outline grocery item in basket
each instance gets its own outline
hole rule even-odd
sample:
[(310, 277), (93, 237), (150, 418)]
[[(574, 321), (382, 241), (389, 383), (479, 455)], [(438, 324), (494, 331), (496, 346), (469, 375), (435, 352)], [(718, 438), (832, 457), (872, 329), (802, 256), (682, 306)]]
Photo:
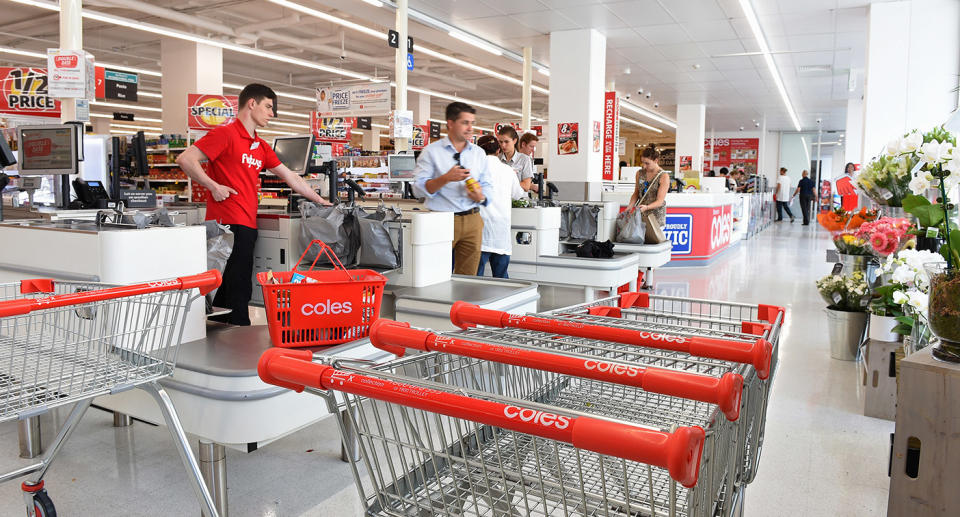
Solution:
[(318, 280), (308, 277), (300, 273), (293, 273), (291, 277), (290, 283), (294, 284), (307, 283), (319, 283)]

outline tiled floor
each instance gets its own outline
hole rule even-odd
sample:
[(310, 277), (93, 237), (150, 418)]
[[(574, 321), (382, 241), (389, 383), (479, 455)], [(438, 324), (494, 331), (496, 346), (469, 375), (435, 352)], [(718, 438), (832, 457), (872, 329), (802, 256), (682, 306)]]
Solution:
[[(885, 514), (888, 480), (886, 473), (891, 422), (864, 417), (856, 378), (857, 364), (830, 359), (821, 302), (812, 285), (815, 278), (830, 271), (823, 254), (829, 243), (824, 233), (798, 224), (781, 223), (728, 251), (711, 268), (666, 268), (657, 273), (658, 289), (673, 295), (778, 304), (788, 307), (788, 317), (781, 343), (780, 367), (771, 396), (764, 447), (757, 479), (746, 491), (746, 516), (869, 516)], [(136, 422), (132, 427), (113, 429), (110, 414), (92, 408), (47, 475), (47, 486), (61, 516), (163, 516), (200, 514), (167, 430)], [(329, 419), (249, 454), (228, 450), (230, 516), (358, 516), (362, 514), (349, 467), (339, 461), (339, 439), (335, 424)], [(17, 433), (15, 423), (0, 424), (0, 469), (11, 470), (28, 463), (17, 458)], [(24, 514), (17, 483), (0, 484), (0, 516)], [(572, 304), (574, 292), (550, 291), (542, 300), (551, 305)], [(46, 443), (65, 412), (44, 416)]]

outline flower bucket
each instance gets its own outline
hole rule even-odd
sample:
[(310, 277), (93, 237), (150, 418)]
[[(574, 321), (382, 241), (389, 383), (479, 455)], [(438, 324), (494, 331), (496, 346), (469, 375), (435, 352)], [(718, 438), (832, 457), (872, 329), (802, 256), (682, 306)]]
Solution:
[(839, 360), (852, 361), (856, 360), (859, 347), (863, 339), (867, 321), (867, 313), (861, 312), (837, 311), (825, 307), (827, 318), (827, 326), (831, 357)]
[(948, 269), (945, 263), (928, 263), (924, 265), (930, 278), (930, 295), (928, 313), (928, 322), (930, 330), (940, 340), (932, 352), (934, 357), (941, 360), (953, 362), (960, 362), (960, 272)]
[(901, 341), (901, 336), (892, 330), (899, 324), (895, 317), (885, 316), (880, 316), (873, 314), (869, 314), (868, 335), (871, 340), (890, 342), (897, 342)]
[(868, 284), (872, 287), (876, 287), (880, 285), (881, 279), (878, 273), (879, 265), (871, 255), (858, 255), (838, 253), (839, 258), (839, 262), (843, 264), (842, 273), (847, 274), (857, 271), (863, 271)]

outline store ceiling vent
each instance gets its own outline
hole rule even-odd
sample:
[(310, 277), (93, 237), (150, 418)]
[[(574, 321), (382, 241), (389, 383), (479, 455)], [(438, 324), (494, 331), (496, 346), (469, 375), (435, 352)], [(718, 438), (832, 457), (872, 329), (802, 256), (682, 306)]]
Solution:
[(805, 76), (819, 75), (823, 75), (832, 73), (832, 65), (826, 64), (821, 65), (802, 65), (797, 67), (798, 75)]

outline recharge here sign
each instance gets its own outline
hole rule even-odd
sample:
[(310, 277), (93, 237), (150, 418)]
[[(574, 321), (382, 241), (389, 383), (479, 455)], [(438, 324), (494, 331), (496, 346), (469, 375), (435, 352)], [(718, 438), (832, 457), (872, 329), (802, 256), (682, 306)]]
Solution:
[(724, 250), (731, 243), (733, 221), (731, 204), (717, 207), (668, 207), (664, 232), (666, 237), (672, 241), (672, 260), (702, 260), (707, 259)]

